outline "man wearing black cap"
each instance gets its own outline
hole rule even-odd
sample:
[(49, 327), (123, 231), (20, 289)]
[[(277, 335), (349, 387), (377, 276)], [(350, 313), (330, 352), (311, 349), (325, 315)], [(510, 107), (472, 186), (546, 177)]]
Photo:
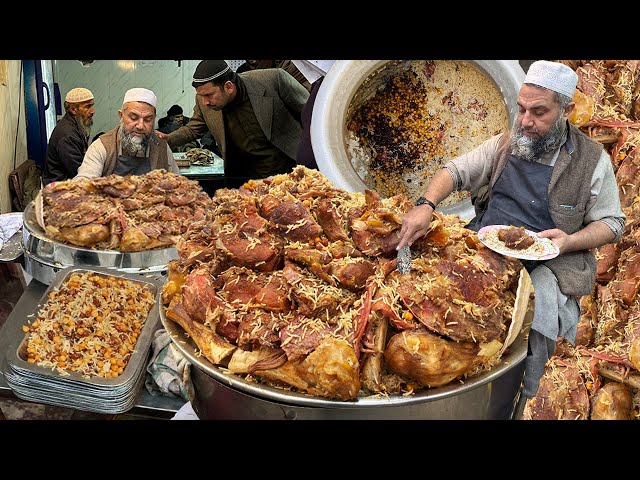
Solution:
[(185, 125), (189, 122), (190, 118), (183, 115), (183, 109), (179, 105), (175, 104), (169, 108), (167, 112), (167, 116), (163, 117), (158, 120), (158, 129), (160, 132), (168, 134), (184, 125)]
[(198, 64), (193, 77), (192, 85), (196, 90), (196, 100), (192, 116), (188, 124), (167, 135), (159, 133), (160, 137), (166, 139), (172, 149), (200, 138), (209, 130), (212, 134), (224, 160), (225, 181), (227, 188), (237, 188), (249, 179), (258, 179), (291, 171), (296, 164), (295, 160), (302, 133), (300, 120), (302, 110), (310, 93), (284, 69), (262, 69), (236, 74), (224, 60), (204, 60)]

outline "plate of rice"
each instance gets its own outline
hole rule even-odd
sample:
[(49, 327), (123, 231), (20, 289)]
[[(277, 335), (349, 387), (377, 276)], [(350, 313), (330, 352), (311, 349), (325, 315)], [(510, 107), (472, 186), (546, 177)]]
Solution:
[(491, 225), (481, 228), (478, 232), (478, 236), (480, 240), (484, 245), (500, 254), (524, 260), (547, 260), (555, 257), (559, 255), (559, 248), (551, 239), (538, 237), (537, 233), (526, 229), (522, 227), (517, 227), (510, 225)]

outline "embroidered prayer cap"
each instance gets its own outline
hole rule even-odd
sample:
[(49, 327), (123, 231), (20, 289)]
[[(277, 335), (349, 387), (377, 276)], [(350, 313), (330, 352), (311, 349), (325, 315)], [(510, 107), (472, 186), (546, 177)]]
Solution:
[(123, 103), (134, 102), (144, 102), (149, 104), (155, 108), (157, 103), (157, 98), (153, 91), (149, 90), (145, 88), (130, 88), (125, 94)]
[(562, 94), (570, 98), (573, 97), (578, 80), (576, 72), (563, 63), (540, 60), (531, 64), (526, 75), (524, 82), (538, 85)]
[(194, 87), (211, 81), (225, 74), (231, 69), (225, 60), (203, 60), (197, 66), (192, 79), (192, 84)]
[(69, 103), (78, 103), (94, 99), (94, 95), (89, 89), (78, 87), (79, 88), (74, 88), (68, 92), (64, 100)]

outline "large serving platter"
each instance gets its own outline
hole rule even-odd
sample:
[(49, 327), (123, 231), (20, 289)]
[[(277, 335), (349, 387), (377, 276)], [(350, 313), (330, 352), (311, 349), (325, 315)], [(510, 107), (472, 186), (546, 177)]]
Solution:
[(25, 268), (29, 274), (46, 284), (50, 284), (54, 276), (61, 270), (67, 267), (95, 267), (106, 268), (128, 273), (141, 273), (166, 271), (168, 263), (179, 256), (175, 247), (164, 248), (138, 252), (123, 252), (111, 250), (95, 250), (62, 243), (49, 237), (38, 223), (36, 216), (35, 203), (31, 202), (24, 211), (23, 224), (23, 248), (25, 256)]

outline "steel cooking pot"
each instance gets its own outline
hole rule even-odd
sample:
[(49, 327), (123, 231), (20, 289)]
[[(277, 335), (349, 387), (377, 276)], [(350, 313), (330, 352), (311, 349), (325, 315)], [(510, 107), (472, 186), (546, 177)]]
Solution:
[[(389, 75), (405, 67), (400, 61), (384, 60), (343, 60), (335, 62), (321, 84), (314, 105), (311, 127), (312, 146), (319, 169), (335, 186), (353, 192), (361, 192), (369, 188), (363, 179), (363, 172), (354, 168), (354, 154), (349, 148), (349, 135), (347, 124), (353, 114), (354, 107), (373, 95)], [(526, 75), (517, 60), (466, 60), (456, 62), (469, 64), (473, 69), (486, 77), (487, 88), (497, 89), (496, 95), (501, 96), (503, 105), (495, 107), (504, 109), (510, 129), (517, 112), (517, 95)], [(473, 215), (470, 200), (466, 199), (458, 204), (439, 209), (444, 213), (462, 213)], [(459, 141), (469, 141), (469, 134)], [(466, 82), (465, 78), (459, 78), (457, 82)]]
[(435, 388), (421, 390), (411, 395), (397, 395), (360, 397), (353, 401), (337, 401), (274, 387), (245, 379), (209, 362), (198, 350), (193, 342), (179, 325), (168, 319), (165, 314), (166, 307), (159, 305), (160, 317), (175, 346), (191, 363), (191, 376), (195, 393), (192, 403), (195, 411), (201, 419), (244, 419), (252, 420), (301, 419), (307, 420), (324, 419), (344, 420), (351, 419), (372, 419), (389, 420), (412, 419), (510, 419), (523, 375), (527, 346), (527, 335), (533, 312), (533, 304), (526, 295), (518, 308), (525, 309), (523, 325), (510, 347), (506, 350), (498, 364), (488, 370), (462, 381)]

